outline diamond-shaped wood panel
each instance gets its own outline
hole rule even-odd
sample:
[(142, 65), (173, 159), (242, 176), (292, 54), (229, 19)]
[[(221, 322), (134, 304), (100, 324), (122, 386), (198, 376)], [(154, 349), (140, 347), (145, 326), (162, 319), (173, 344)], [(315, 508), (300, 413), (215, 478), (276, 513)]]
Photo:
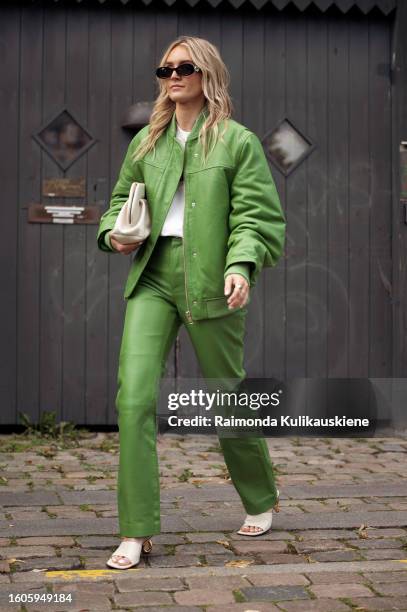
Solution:
[(286, 176), (290, 174), (315, 148), (315, 144), (297, 128), (289, 119), (285, 118), (274, 128), (263, 137), (262, 142), (268, 159)]
[(66, 108), (59, 112), (42, 127), (33, 136), (39, 144), (49, 155), (64, 171), (69, 167), (91, 147), (96, 141), (72, 114)]

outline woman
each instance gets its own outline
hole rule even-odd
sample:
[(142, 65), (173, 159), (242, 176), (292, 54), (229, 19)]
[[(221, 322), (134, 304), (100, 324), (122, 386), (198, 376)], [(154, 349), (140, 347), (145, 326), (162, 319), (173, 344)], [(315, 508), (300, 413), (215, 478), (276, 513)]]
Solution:
[[(156, 450), (156, 429), (155, 410), (160, 379), (165, 370), (166, 358), (182, 323), (186, 326), (205, 378), (229, 378), (243, 381), (246, 374), (243, 368), (243, 343), (249, 291), (255, 284), (262, 266), (274, 266), (283, 250), (285, 222), (276, 188), (260, 142), (255, 134), (231, 118), (231, 101), (228, 93), (229, 75), (216, 47), (202, 38), (181, 36), (168, 47), (156, 72), (160, 90), (149, 123), (131, 141), (112, 195), (110, 207), (101, 218), (97, 241), (100, 249), (127, 255), (139, 248), (130, 270), (124, 294), (127, 301), (119, 364), (116, 406), (118, 414), (120, 449), (118, 484), (119, 526), (123, 541), (107, 563), (112, 567), (126, 570), (139, 562), (141, 551), (151, 550), (150, 536), (160, 533), (159, 473)], [(250, 536), (264, 534), (271, 527), (272, 511), (279, 500), (266, 441), (262, 437), (220, 438), (220, 443), (230, 475), (248, 514), (239, 533)], [(108, 235), (127, 197), (133, 181), (144, 182), (152, 220), (151, 234), (145, 242), (123, 246)]]

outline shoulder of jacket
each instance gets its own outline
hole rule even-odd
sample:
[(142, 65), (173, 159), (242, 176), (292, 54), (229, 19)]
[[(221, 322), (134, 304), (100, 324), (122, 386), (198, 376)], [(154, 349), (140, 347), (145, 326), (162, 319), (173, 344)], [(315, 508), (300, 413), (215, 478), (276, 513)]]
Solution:
[(229, 117), (228, 122), (228, 127), (226, 132), (229, 136), (237, 146), (240, 152), (247, 139), (251, 136), (258, 138), (256, 134), (251, 130), (242, 124), (235, 120)]
[(130, 143), (130, 147), (134, 149), (139, 145), (142, 139), (146, 136), (147, 136), (149, 129), (149, 124), (147, 124), (136, 133), (132, 139)]
[(232, 118), (228, 118), (227, 120), (228, 124), (228, 131), (230, 130), (231, 133), (236, 136), (237, 135), (242, 135), (242, 136), (249, 133), (250, 131), (248, 128), (239, 122)]

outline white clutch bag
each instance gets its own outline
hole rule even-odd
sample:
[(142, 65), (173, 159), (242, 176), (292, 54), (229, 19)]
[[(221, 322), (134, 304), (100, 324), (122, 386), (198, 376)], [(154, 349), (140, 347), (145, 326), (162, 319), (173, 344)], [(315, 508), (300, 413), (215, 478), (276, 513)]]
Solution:
[(129, 197), (121, 209), (114, 226), (109, 235), (122, 244), (128, 244), (140, 241), (144, 241), (151, 233), (151, 220), (147, 201), (145, 198), (145, 183), (133, 182), (130, 189)]

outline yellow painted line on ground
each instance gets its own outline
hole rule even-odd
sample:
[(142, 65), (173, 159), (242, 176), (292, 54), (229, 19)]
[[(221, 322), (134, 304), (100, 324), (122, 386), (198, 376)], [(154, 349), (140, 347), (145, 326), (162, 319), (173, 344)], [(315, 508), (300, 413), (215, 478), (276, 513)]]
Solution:
[[(110, 576), (116, 574), (123, 570), (118, 570), (98, 569), (93, 570), (62, 570), (48, 571), (44, 573), (47, 578), (61, 578), (65, 580), (69, 580), (75, 578), (91, 579), (95, 579), (106, 576)], [(136, 568), (126, 570), (126, 576), (129, 572), (134, 573), (134, 572), (138, 573), (142, 570)]]
[(407, 559), (405, 560), (397, 560), (402, 563), (407, 563)]

